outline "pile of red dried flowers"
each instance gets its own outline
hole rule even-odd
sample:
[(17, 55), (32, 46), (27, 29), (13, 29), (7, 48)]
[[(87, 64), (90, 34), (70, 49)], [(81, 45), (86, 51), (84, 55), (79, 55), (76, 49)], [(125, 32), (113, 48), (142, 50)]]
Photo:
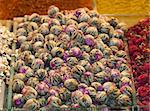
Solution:
[[(135, 85), (137, 92), (138, 105), (143, 106), (149, 106), (150, 96), (149, 74), (150, 68), (150, 57), (149, 59), (150, 51), (150, 42), (149, 44), (150, 36), (150, 18), (148, 18), (141, 21), (137, 24), (130, 28), (126, 34), (126, 35), (128, 39), (129, 51), (131, 60), (131, 64), (133, 69), (134, 78), (135, 82)], [(145, 111), (149, 109), (143, 109)]]

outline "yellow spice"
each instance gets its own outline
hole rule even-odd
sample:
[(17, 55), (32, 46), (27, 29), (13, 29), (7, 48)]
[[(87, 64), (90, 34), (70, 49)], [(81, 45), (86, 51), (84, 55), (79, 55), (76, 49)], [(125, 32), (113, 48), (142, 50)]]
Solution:
[(147, 14), (147, 16), (150, 11), (150, 0), (96, 0), (97, 8), (98, 12), (102, 14), (107, 14), (105, 13), (110, 14)]
[(115, 15), (111, 15), (109, 16), (114, 16), (120, 20), (120, 21), (124, 22), (129, 26), (131, 26), (135, 24), (141, 19), (148, 18), (150, 13), (150, 0), (95, 0), (96, 4), (96, 8), (99, 13), (102, 14), (113, 14)]

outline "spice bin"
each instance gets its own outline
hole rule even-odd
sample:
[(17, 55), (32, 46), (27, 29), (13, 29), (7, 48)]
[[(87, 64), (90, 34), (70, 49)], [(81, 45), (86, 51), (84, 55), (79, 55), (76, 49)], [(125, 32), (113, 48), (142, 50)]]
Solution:
[[(131, 98), (132, 102), (130, 107), (129, 108), (127, 107), (117, 106), (119, 107), (115, 106), (115, 108), (113, 107), (109, 107), (101, 105), (103, 106), (95, 106), (94, 108), (96, 111), (97, 108), (101, 108), (99, 109), (106, 107), (104, 108), (113, 109), (120, 109), (118, 110), (126, 109), (130, 109), (134, 110), (135, 105), (136, 107), (136, 102), (135, 91), (133, 77), (130, 78), (132, 79), (131, 82), (132, 80), (131, 86), (133, 89), (133, 93), (131, 94)], [(8, 92), (8, 96), (7, 101), (8, 99), (7, 104), (7, 109), (11, 110), (13, 108), (12, 104), (11, 100), (12, 102), (12, 98), (13, 92), (12, 94), (13, 90), (12, 92), (13, 88), (12, 89), (13, 85), (12, 82), (13, 84), (13, 78), (15, 73), (16, 73), (13, 65), (11, 68), (11, 74), (9, 87)], [(126, 43), (126, 41), (127, 40), (123, 39), (125, 46), (125, 52), (129, 53), (127, 52), (128, 50), (127, 46), (128, 46)], [(14, 57), (12, 60), (12, 64), (15, 63), (16, 63), (16, 59)], [(20, 109), (16, 108), (18, 109), (13, 109), (16, 110), (22, 110)], [(129, 57), (127, 56), (128, 59), (126, 60), (129, 61)], [(16, 32), (17, 34), (18, 30), (18, 28)], [(86, 44), (90, 45), (88, 42)], [(17, 47), (18, 47), (17, 43), (16, 46)], [(52, 56), (56, 56), (58, 55), (54, 55)], [(52, 68), (54, 67), (49, 66)], [(93, 70), (89, 70), (92, 71), (93, 73)], [(87, 110), (84, 108), (83, 108), (83, 109)], [(90, 33), (93, 34), (95, 33)], [(118, 46), (121, 47), (123, 46)], [(128, 66), (130, 67), (129, 64)], [(60, 109), (55, 109), (58, 110)], [(72, 50), (74, 50), (73, 48)], [(77, 54), (76, 56), (78, 56)], [(29, 17), (30, 19), (30, 16)], [(130, 68), (129, 69), (130, 71)], [(132, 74), (131, 75), (132, 77)]]

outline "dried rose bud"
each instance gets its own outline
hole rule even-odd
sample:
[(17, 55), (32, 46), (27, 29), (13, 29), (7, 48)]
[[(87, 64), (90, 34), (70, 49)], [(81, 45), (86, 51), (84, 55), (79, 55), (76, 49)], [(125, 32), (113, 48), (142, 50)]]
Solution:
[(25, 74), (25, 80), (26, 80), (32, 76), (34, 75), (32, 74), (34, 74), (32, 69), (30, 67), (26, 66), (22, 66), (19, 71), (21, 73)]
[(95, 99), (96, 94), (96, 90), (92, 87), (88, 87), (84, 90), (87, 90), (89, 96), (93, 99)]
[(79, 17), (82, 13), (86, 13), (87, 12), (83, 9), (85, 8), (79, 8), (74, 11), (76, 12), (74, 12), (76, 17)]
[(121, 39), (123, 39), (124, 35), (124, 31), (120, 30), (121, 29), (116, 29), (114, 32), (113, 37)]
[(81, 83), (78, 85), (78, 89), (83, 92), (84, 92), (84, 90), (88, 87), (85, 83)]
[(68, 57), (67, 60), (67, 65), (71, 67), (75, 65), (77, 65), (78, 61), (79, 60), (75, 57)]
[(44, 23), (40, 26), (39, 31), (40, 33), (45, 36), (46, 35), (48, 35), (50, 31), (49, 30), (49, 24), (48, 23)]
[(105, 82), (103, 85), (104, 91), (108, 92), (116, 88), (116, 87), (115, 83), (111, 82)]
[(45, 17), (41, 17), (41, 21), (39, 22), (44, 23), (49, 23), (47, 22), (51, 19), (47, 16), (43, 16)]
[(48, 103), (47, 104), (49, 109), (59, 108), (62, 103), (60, 98), (59, 100), (59, 98), (54, 96), (50, 96), (48, 99)]
[(78, 29), (82, 31), (84, 34), (89, 26), (89, 24), (85, 22), (82, 22), (78, 24)]
[(48, 12), (48, 16), (50, 17), (54, 17), (57, 12), (59, 12), (59, 8), (53, 5), (49, 7)]
[(94, 46), (95, 45), (95, 41), (93, 36), (91, 35), (86, 35), (85, 38), (85, 43), (90, 46)]
[(106, 43), (108, 42), (110, 38), (108, 34), (107, 34), (101, 33), (103, 34), (99, 34), (98, 38), (99, 36), (101, 40), (102, 39), (103, 42)]
[(98, 34), (98, 31), (96, 27), (88, 27), (86, 31), (86, 34), (89, 34), (92, 35), (95, 39)]
[(74, 38), (75, 37), (77, 32), (76, 31), (77, 29), (75, 25), (71, 25), (67, 26), (65, 31), (67, 35), (68, 33), (69, 37), (71, 37), (73, 40)]
[(99, 49), (93, 49), (92, 51), (91, 49), (90, 56), (91, 61), (99, 61), (101, 58), (102, 60), (103, 54)]
[(76, 47), (70, 49), (70, 54), (76, 57), (81, 57), (82, 56), (82, 52), (81, 52), (80, 48)]
[(124, 94), (121, 94), (117, 99), (118, 104), (121, 106), (127, 106), (132, 105), (132, 103), (130, 97)]
[(121, 57), (126, 58), (127, 57), (127, 53), (125, 51), (121, 50), (117, 51), (115, 55), (118, 57)]
[(44, 68), (44, 62), (40, 59), (34, 59), (36, 60), (32, 63), (31, 67), (36, 70), (37, 69)]
[(59, 95), (61, 99), (61, 100), (66, 101), (68, 101), (71, 97), (71, 92), (67, 89), (65, 87), (61, 87), (63, 88), (60, 88)]
[(83, 45), (85, 41), (84, 38), (83, 32), (79, 30), (77, 30), (76, 33), (76, 35), (74, 39), (75, 39), (75, 41), (82, 45), (82, 43)]
[(47, 71), (43, 69), (39, 69), (36, 71), (36, 75), (39, 81), (45, 80), (44, 79), (47, 75)]
[(15, 70), (18, 71), (19, 71), (20, 67), (24, 66), (25, 64), (26, 63), (22, 60), (20, 59), (16, 61), (14, 65)]
[(64, 82), (64, 86), (71, 91), (75, 90), (76, 88), (77, 90), (78, 82), (74, 79), (68, 79)]
[(125, 70), (129, 71), (130, 69), (128, 65), (123, 63), (118, 67), (118, 68), (120, 72), (124, 71)]
[(33, 49), (35, 52), (39, 52), (37, 51), (45, 45), (41, 42), (39, 40), (37, 43), (36, 41), (33, 45)]
[(122, 93), (128, 95), (130, 97), (132, 97), (134, 93), (133, 89), (129, 86), (127, 85), (125, 85), (121, 87), (120, 90)]
[(67, 61), (67, 59), (69, 56), (69, 51), (65, 51), (63, 57), (64, 60)]
[(27, 40), (27, 37), (25, 36), (19, 36), (17, 39), (17, 41), (21, 44)]
[(108, 97), (111, 98), (115, 99), (116, 98), (121, 94), (120, 90), (117, 88), (111, 88), (108, 92), (107, 90)]
[(48, 22), (49, 28), (51, 28), (53, 26), (60, 26), (60, 22), (56, 19), (52, 19), (52, 17)]
[(27, 28), (27, 32), (32, 32), (38, 29), (39, 28), (37, 23), (33, 22), (29, 22)]
[(21, 94), (15, 94), (13, 97), (13, 106), (18, 107), (22, 108), (21, 107), (23, 106), (24, 102), (23, 97), (22, 99), (23, 95)]
[(19, 28), (16, 33), (16, 36), (27, 36), (27, 31), (23, 28)]
[(13, 84), (12, 88), (13, 86), (13, 91), (17, 93), (21, 92), (25, 85), (23, 81), (18, 79), (14, 79), (16, 80), (13, 80)]
[(96, 101), (101, 104), (105, 104), (108, 97), (107, 98), (107, 93), (104, 91), (98, 91), (100, 92), (96, 93)]
[(62, 57), (64, 54), (64, 49), (63, 49), (59, 47), (54, 47), (51, 51), (52, 56), (55, 57)]
[(94, 80), (94, 74), (90, 72), (85, 72), (81, 77), (81, 82), (82, 82), (88, 85), (92, 83)]
[(15, 81), (15, 79), (19, 79), (23, 81), (25, 81), (25, 74), (21, 73), (16, 73), (13, 78)]
[(33, 98), (28, 100), (27, 101), (24, 105), (23, 108), (27, 110), (37, 110), (40, 106), (39, 102), (35, 99)]
[(58, 91), (57, 91), (53, 89), (49, 89), (48, 94), (49, 96), (53, 96), (58, 97), (59, 95)]
[(56, 39), (57, 37), (57, 36), (53, 34), (49, 34), (45, 36), (45, 42), (51, 41), (52, 39), (52, 41)]
[(72, 91), (71, 100), (73, 103), (79, 103), (80, 98), (84, 95), (83, 94), (80, 90), (77, 90), (73, 92)]
[(81, 13), (78, 18), (78, 20), (80, 23), (83, 22), (88, 22), (90, 18), (90, 16), (89, 15), (85, 13)]
[(49, 88), (47, 84), (43, 82), (40, 82), (39, 84), (38, 82), (35, 88), (36, 89), (38, 94), (41, 95), (46, 95), (48, 92)]
[(33, 98), (36, 98), (38, 94), (36, 90), (30, 86), (25, 86), (22, 90), (21, 94), (22, 93), (23, 94), (23, 98), (26, 100)]
[(92, 82), (91, 85), (93, 87), (98, 91), (102, 91), (103, 89), (103, 87), (101, 83), (97, 82)]
[(38, 22), (36, 23), (40, 22), (41, 18), (40, 15), (36, 14), (38, 13), (33, 13), (30, 17), (29, 15), (29, 20), (33, 22)]
[(122, 77), (126, 77), (131, 78), (131, 72), (129, 71), (125, 70), (120, 73)]
[(94, 62), (92, 65), (92, 72), (96, 74), (96, 73), (101, 72), (104, 68), (104, 66), (101, 62), (97, 61), (99, 62)]
[(34, 77), (30, 77), (27, 82), (27, 85), (33, 87), (35, 87), (39, 82), (38, 78)]
[(115, 28), (118, 24), (118, 19), (113, 17), (111, 17), (109, 21), (108, 21), (110, 25), (114, 27)]
[(85, 71), (84, 67), (80, 65), (75, 65), (72, 69), (71, 73), (72, 71), (72, 77), (76, 79), (76, 80), (80, 80), (81, 78), (81, 76)]
[(52, 40), (45, 42), (44, 45), (44, 49), (48, 50), (49, 51), (53, 50), (51, 49), (57, 46), (56, 42)]
[(66, 18), (68, 19), (66, 22), (66, 26), (73, 25), (77, 26), (78, 24), (78, 22), (77, 21), (70, 18)]
[(79, 103), (82, 107), (86, 107), (86, 108), (91, 106), (92, 104), (92, 100), (90, 96), (86, 94), (85, 94), (80, 98)]
[(115, 82), (119, 81), (121, 77), (120, 72), (120, 71), (116, 69), (112, 69), (111, 72), (111, 77), (113, 81), (114, 82)]
[(48, 73), (49, 78), (46, 78), (48, 81), (49, 86), (57, 86), (61, 84), (62, 80), (61, 73), (58, 71), (54, 70), (50, 70)]
[(132, 86), (132, 81), (127, 77), (122, 77), (121, 80), (120, 86), (122, 86), (127, 85)]
[(66, 22), (64, 14), (60, 12), (57, 12), (55, 16), (55, 20), (56, 19), (61, 23), (59, 24), (64, 25)]
[(50, 62), (50, 66), (52, 69), (56, 69), (61, 67), (64, 63), (64, 62), (61, 58), (57, 57), (53, 58)]
[(96, 17), (94, 17), (89, 20), (89, 24), (97, 28), (98, 30), (100, 26), (100, 24), (99, 19)]
[(82, 55), (82, 59), (86, 61), (91, 62), (90, 59), (90, 57), (89, 53), (87, 53), (84, 51)]
[(100, 72), (96, 74), (95, 75), (95, 80), (100, 83), (104, 83), (108, 81), (110, 79), (110, 75), (108, 74), (104, 71)]
[(113, 38), (111, 40), (110, 38), (109, 46), (116, 46), (120, 49), (123, 49), (124, 47), (123, 41), (121, 39)]
[(62, 32), (62, 27), (57, 25), (55, 25), (50, 28), (50, 33), (51, 33), (57, 36)]

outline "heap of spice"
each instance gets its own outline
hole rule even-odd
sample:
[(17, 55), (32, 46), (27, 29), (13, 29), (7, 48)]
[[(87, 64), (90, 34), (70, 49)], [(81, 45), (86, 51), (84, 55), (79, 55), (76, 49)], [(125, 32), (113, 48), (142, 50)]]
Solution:
[(9, 80), (10, 74), (10, 64), (12, 53), (13, 55), (12, 45), (15, 41), (15, 35), (13, 33), (9, 32), (7, 28), (3, 26), (0, 26), (0, 79), (3, 80), (7, 80), (5, 81)]
[[(126, 35), (128, 39), (129, 50), (131, 61), (131, 65), (132, 65), (135, 82), (135, 86), (137, 90), (137, 94), (138, 104), (141, 106), (147, 106), (149, 105), (150, 97), (150, 91), (149, 80), (150, 62), (149, 56), (150, 54), (150, 42), (149, 44), (150, 36), (150, 18), (149, 18), (142, 20), (138, 23), (129, 29)], [(148, 111), (148, 109), (143, 109), (144, 111)]]
[(129, 0), (131, 1), (127, 0), (96, 0), (96, 4), (98, 12), (102, 14), (107, 14), (105, 13), (110, 14), (148, 14), (149, 10), (150, 12), (150, 8), (149, 1), (147, 0)]
[(57, 111), (54, 109), (77, 108), (77, 107), (84, 108), (89, 108), (98, 106), (103, 105), (113, 108), (117, 106), (119, 107), (124, 106), (124, 107), (133, 105), (132, 98), (134, 94), (134, 91), (132, 87), (131, 73), (130, 68), (127, 61), (127, 54), (125, 51), (125, 46), (123, 41), (124, 33), (126, 29), (124, 23), (120, 23), (115, 17), (110, 18), (103, 16), (94, 11), (87, 8), (80, 8), (75, 10), (67, 11), (69, 10), (61, 11), (57, 6), (50, 6), (48, 10), (48, 15), (41, 16), (35, 13), (29, 16), (25, 16), (23, 22), (18, 25), (16, 33), (18, 55), (16, 61), (14, 65), (15, 70), (15, 74), (13, 80), (13, 106), (17, 108), (23, 108), (29, 110), (48, 110)]

